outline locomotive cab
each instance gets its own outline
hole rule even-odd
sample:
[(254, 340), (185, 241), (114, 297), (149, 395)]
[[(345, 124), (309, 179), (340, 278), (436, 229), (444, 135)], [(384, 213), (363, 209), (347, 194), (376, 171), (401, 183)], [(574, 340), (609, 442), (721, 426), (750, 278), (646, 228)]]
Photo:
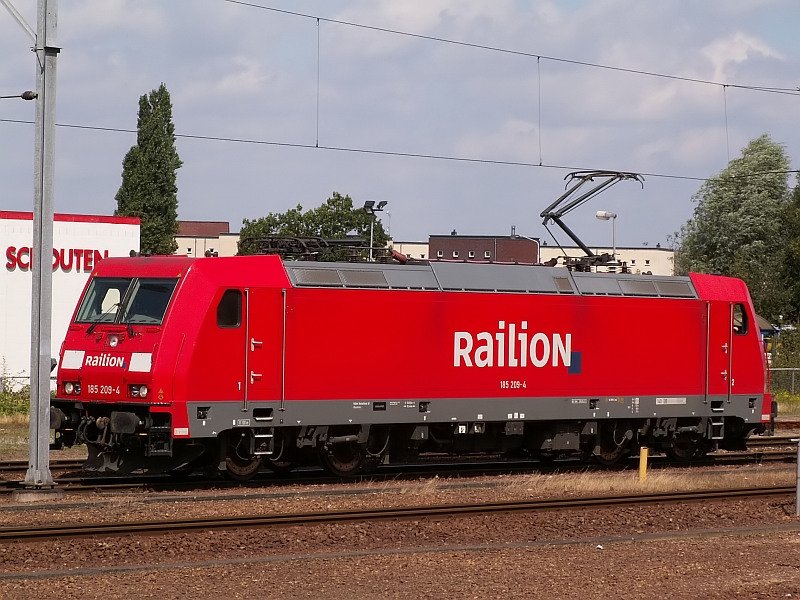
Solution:
[(56, 397), (51, 404), (51, 427), (55, 429), (55, 447), (85, 443), (89, 449), (85, 470), (116, 471), (126, 466), (125, 471), (136, 471), (136, 464), (123, 465), (134, 456), (173, 459), (172, 417), (164, 381), (154, 368), (162, 341), (162, 333), (183, 272), (174, 268), (162, 272), (149, 268), (118, 268), (127, 261), (141, 264), (148, 259), (108, 259), (102, 267), (98, 266), (86, 286), (71, 321), (61, 351)]

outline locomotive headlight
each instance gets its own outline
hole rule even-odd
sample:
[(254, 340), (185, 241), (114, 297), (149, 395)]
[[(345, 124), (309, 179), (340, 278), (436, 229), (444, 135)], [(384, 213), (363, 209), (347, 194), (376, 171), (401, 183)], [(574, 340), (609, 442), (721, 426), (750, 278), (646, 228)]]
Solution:
[(131, 397), (136, 398), (146, 398), (148, 393), (148, 387), (145, 385), (130, 385), (129, 389)]
[(68, 382), (64, 384), (64, 390), (66, 394), (73, 394), (74, 390), (74, 386), (72, 382)]
[(116, 334), (112, 334), (108, 336), (107, 340), (110, 347), (115, 347), (119, 344), (119, 338)]

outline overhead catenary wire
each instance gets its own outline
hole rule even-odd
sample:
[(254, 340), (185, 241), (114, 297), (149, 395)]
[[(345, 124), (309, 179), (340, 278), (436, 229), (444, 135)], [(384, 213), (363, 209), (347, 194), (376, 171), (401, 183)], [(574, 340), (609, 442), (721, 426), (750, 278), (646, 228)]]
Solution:
[[(573, 165), (564, 165), (472, 157), (387, 150), (377, 149), (278, 141), (259, 139), (180, 133), (176, 132), (174, 137), (182, 139), (224, 142), (301, 149), (319, 150), (382, 156), (410, 158), (516, 167), (551, 169), (565, 171), (578, 171), (601, 170), (631, 172), (636, 170), (630, 169), (602, 168)], [(720, 179), (716, 176), (703, 177), (680, 174), (636, 171), (639, 175), (656, 178), (704, 182)], [(56, 127), (81, 130), (135, 134), (137, 129), (96, 126), (66, 123), (57, 123)], [(727, 175), (725, 179), (743, 179), (753, 177), (771, 175), (794, 174), (800, 173), (800, 169), (791, 169), (754, 172), (740, 175)], [(33, 124), (33, 121), (27, 120), (0, 118), (0, 123)]]
[(561, 63), (664, 79), (721, 87), (725, 86), (737, 89), (794, 96), (800, 96), (800, 87), (789, 88), (715, 81), (706, 79), (684, 76), (628, 67), (624, 67), (547, 55), (531, 52), (428, 35), (319, 16), (259, 4), (242, 0), (221, 0), (227, 3), (308, 19), (326, 22), (334, 24), (441, 43), (482, 50), (544, 60)]

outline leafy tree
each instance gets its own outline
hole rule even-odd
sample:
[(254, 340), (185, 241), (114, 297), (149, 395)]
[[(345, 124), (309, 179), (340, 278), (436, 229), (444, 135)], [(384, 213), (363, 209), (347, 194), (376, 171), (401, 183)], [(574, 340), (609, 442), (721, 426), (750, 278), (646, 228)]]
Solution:
[(732, 160), (724, 170), (704, 183), (693, 198), (697, 204), (692, 218), (682, 227), (680, 249), (676, 256), (676, 273), (686, 273), (692, 271), (722, 274), (741, 278), (747, 283), (757, 311), (768, 319), (775, 319), (786, 307), (786, 295), (782, 280), (784, 247), (787, 239), (787, 232), (782, 222), (787, 206), (789, 160), (782, 146), (774, 142), (765, 134), (751, 141), (743, 150), (741, 157)]
[[(354, 208), (352, 197), (334, 192), (323, 205), (305, 212), (300, 204), (284, 213), (270, 213), (265, 217), (253, 220), (245, 219), (240, 233), (239, 254), (251, 254), (258, 250), (251, 241), (270, 236), (315, 237), (327, 239), (344, 239), (353, 234), (365, 240), (369, 240), (370, 223), (374, 220), (372, 215), (361, 208)], [(376, 217), (373, 230), (373, 247), (384, 247), (389, 239), (380, 220)], [(339, 260), (348, 256), (350, 252), (344, 251), (322, 257), (323, 260)]]
[(163, 82), (158, 89), (140, 97), (136, 143), (126, 155), (123, 162), (122, 183), (116, 195), (117, 207), (115, 215), (134, 216), (141, 218), (141, 251), (148, 254), (172, 254), (178, 248), (174, 238), (177, 232), (177, 196), (176, 171), (182, 164), (175, 147), (174, 125), (172, 121), (172, 107), (169, 94)]

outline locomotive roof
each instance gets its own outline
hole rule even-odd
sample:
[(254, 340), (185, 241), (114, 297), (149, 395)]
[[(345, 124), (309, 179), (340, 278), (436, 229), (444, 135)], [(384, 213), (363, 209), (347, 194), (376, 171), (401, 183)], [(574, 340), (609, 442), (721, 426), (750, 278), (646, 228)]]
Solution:
[[(253, 256), (217, 258), (192, 258), (173, 256), (142, 258), (105, 259), (95, 268), (95, 274), (101, 276), (123, 276), (180, 277), (194, 270), (214, 275), (214, 279), (225, 285), (240, 285), (244, 272), (250, 285), (287, 285), (286, 276), (293, 287), (301, 288), (336, 288), (491, 292), (684, 298), (695, 298), (718, 294), (720, 285), (731, 285), (727, 278), (713, 278), (703, 290), (698, 290), (690, 277), (600, 273), (573, 272), (564, 267), (446, 262), (401, 265), (397, 264), (329, 262), (283, 261), (277, 256)], [(724, 296), (728, 297), (731, 291), (726, 288)], [(279, 266), (282, 262), (285, 275)], [(238, 268), (232, 268), (234, 260)]]
[(402, 289), (454, 291), (475, 291), (516, 292), (577, 295), (640, 296), (682, 298), (697, 298), (698, 294), (689, 277), (573, 272), (564, 267), (520, 265), (432, 262), (428, 264), (403, 265), (364, 263), (334, 263), (283, 261), (293, 286), (303, 287)]

